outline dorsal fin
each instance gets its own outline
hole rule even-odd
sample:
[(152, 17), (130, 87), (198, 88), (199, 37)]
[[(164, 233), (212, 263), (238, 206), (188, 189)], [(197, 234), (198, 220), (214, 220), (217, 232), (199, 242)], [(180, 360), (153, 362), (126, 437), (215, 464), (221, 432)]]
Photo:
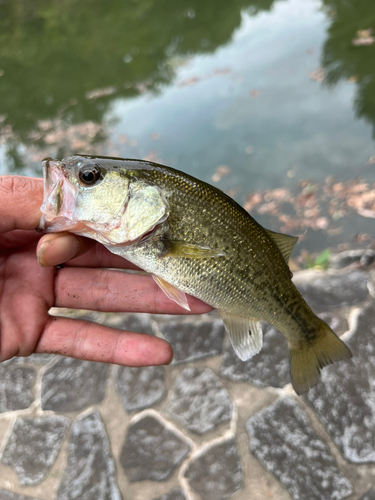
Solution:
[(267, 233), (270, 237), (276, 244), (282, 255), (286, 263), (288, 264), (291, 252), (294, 246), (298, 241), (298, 237), (288, 235), (271, 231), (271, 230), (266, 229)]

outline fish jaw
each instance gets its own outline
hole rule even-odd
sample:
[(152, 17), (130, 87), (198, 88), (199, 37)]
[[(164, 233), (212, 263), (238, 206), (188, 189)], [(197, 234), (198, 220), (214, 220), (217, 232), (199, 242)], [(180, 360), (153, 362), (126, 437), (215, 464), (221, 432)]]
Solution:
[(75, 204), (75, 199), (77, 195), (77, 187), (69, 181), (64, 173), (62, 162), (48, 158), (42, 161), (43, 173), (43, 190), (44, 194), (43, 203), (40, 209), (42, 213), (38, 228), (39, 231), (56, 232), (71, 230), (73, 232), (82, 225), (75, 220), (73, 216)]

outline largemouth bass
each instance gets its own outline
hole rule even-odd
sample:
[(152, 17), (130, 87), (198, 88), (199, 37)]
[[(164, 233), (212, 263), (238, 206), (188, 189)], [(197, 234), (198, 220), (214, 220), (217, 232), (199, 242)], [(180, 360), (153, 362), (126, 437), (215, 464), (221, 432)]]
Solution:
[(298, 394), (304, 393), (318, 381), (321, 368), (333, 362), (351, 357), (350, 351), (325, 322), (312, 312), (292, 282), (288, 262), (290, 254), (298, 238), (266, 230), (260, 225), (237, 203), (217, 188), (177, 170), (146, 161), (78, 155), (66, 158), (61, 161), (47, 159), (43, 161), (44, 177), (44, 197), (40, 227), (48, 232), (67, 231), (94, 239), (106, 246), (110, 251), (127, 259), (151, 274), (168, 297), (188, 309), (185, 293), (195, 296), (218, 310), (236, 354), (244, 361), (260, 351), (262, 344), (262, 332), (259, 320), (263, 319), (277, 328), (284, 334), (290, 348), (291, 378), (293, 387)]

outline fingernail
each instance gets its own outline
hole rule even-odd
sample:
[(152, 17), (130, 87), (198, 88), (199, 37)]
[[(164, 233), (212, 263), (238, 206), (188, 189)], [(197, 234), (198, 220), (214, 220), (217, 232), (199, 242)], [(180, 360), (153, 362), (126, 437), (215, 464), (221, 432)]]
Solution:
[(52, 267), (63, 263), (75, 257), (80, 248), (79, 240), (72, 235), (66, 234), (41, 243), (37, 256), (39, 264), (43, 267)]

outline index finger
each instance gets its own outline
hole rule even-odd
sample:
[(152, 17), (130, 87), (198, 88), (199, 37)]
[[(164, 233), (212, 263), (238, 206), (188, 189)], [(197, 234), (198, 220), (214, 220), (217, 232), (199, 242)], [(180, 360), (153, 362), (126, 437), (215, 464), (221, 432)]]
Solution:
[(43, 183), (42, 179), (24, 177), (20, 176), (0, 176), (0, 234), (17, 229), (31, 230), (37, 228), (41, 214), (40, 209), (43, 199)]

